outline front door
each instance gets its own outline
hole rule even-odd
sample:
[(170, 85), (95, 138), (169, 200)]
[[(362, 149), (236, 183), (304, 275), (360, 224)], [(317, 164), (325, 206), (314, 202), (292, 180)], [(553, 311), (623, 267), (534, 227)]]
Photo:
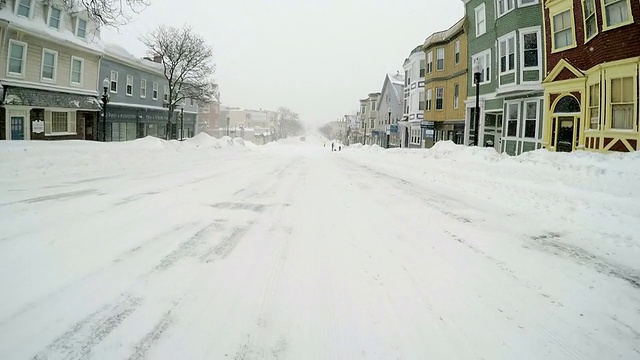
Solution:
[(573, 150), (574, 132), (574, 117), (558, 117), (558, 135), (556, 149), (557, 152), (570, 152)]
[(11, 140), (25, 140), (25, 129), (24, 131), (25, 123), (25, 117), (23, 116), (11, 116), (10, 120), (11, 132)]

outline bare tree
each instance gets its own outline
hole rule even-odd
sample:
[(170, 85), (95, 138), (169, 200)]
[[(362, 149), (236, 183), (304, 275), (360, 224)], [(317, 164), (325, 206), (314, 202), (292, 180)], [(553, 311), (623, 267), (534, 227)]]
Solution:
[(218, 98), (218, 86), (214, 83), (212, 76), (215, 71), (215, 66), (213, 62), (213, 49), (201, 35), (194, 33), (190, 26), (179, 28), (165, 25), (161, 25), (140, 39), (146, 45), (151, 56), (158, 57), (162, 60), (164, 75), (168, 82), (169, 93), (165, 103), (168, 109), (168, 134), (171, 129), (171, 121), (175, 110), (185, 99), (193, 99), (199, 104), (207, 104)]
[[(73, 13), (81, 9), (86, 10), (88, 15), (91, 20), (95, 21), (98, 26), (111, 26), (116, 27), (125, 24), (131, 19), (127, 13), (128, 9), (133, 13), (139, 13), (149, 5), (149, 0), (61, 0), (61, 4), (69, 11)], [(43, 0), (46, 2), (54, 0)]]
[(299, 119), (299, 115), (295, 112), (288, 108), (284, 107), (280, 107), (277, 111), (277, 117), (276, 132), (279, 138), (285, 138), (291, 136), (299, 135), (303, 133), (304, 127)]

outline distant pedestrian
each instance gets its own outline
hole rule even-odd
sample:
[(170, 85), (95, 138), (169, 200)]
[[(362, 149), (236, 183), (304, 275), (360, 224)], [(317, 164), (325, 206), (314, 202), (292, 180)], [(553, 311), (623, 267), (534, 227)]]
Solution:
[(335, 146), (335, 143), (332, 142), (331, 147), (332, 152), (336, 150), (334, 150)]
[(340, 144), (338, 148), (339, 150), (340, 152), (341, 150), (341, 146)]

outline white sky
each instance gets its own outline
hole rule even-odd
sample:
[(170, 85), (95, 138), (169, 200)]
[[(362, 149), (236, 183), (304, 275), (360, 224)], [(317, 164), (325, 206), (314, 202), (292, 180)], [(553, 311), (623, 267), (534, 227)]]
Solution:
[(286, 106), (299, 113), (304, 122), (313, 127), (358, 110), (358, 101), (369, 93), (380, 91), (386, 73), (401, 70), (403, 62), (413, 48), (433, 32), (447, 29), (464, 15), (463, 3), (459, 0), (183, 0), (151, 0), (151, 6), (136, 16), (136, 20), (120, 29), (103, 31), (102, 38), (110, 42), (118, 42), (135, 55), (144, 56), (146, 48), (137, 40), (142, 34), (162, 23), (179, 27), (187, 22), (213, 45), (217, 69), (215, 78), (219, 85), (223, 104), (248, 108), (262, 108), (275, 109), (280, 106)]

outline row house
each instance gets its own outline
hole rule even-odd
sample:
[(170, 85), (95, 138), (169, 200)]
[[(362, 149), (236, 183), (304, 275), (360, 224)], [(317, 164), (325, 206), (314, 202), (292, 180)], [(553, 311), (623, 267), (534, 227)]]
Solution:
[(386, 74), (377, 105), (377, 120), (373, 130), (374, 143), (384, 148), (393, 147), (399, 147), (398, 127), (397, 125), (403, 115), (403, 104), (404, 76), (399, 73), (393, 74)]
[(238, 137), (252, 142), (256, 144), (264, 144), (272, 140), (275, 132), (276, 121), (278, 115), (275, 111), (259, 109), (259, 110), (244, 109), (237, 107), (223, 107), (220, 112), (220, 125), (217, 136), (219, 137), (228, 136), (233, 138)]
[(579, 149), (598, 151), (618, 151), (623, 152), (640, 150), (638, 76), (640, 66), (640, 0), (546, 0), (544, 4), (544, 25), (546, 58), (548, 73), (543, 83), (546, 102), (543, 143), (548, 150), (568, 152)]
[[(100, 63), (99, 77), (109, 86), (105, 89), (109, 97), (106, 114), (106, 141), (125, 141), (148, 136), (166, 138), (169, 132), (171, 139), (190, 137), (194, 136), (198, 110), (198, 105), (194, 100), (186, 99), (175, 111), (170, 128), (168, 124), (168, 101), (169, 87), (168, 82), (163, 73), (163, 68), (160, 58), (152, 59), (148, 58), (140, 59), (130, 54), (123, 48), (115, 44), (105, 44), (105, 54)], [(100, 128), (102, 132), (103, 125), (101, 123)]]
[(85, 11), (67, 12), (61, 1), (8, 0), (0, 3), (0, 40), (2, 44), (0, 55), (0, 139), (19, 140), (86, 139), (96, 139), (98, 113), (101, 107), (97, 99), (98, 69), (102, 48), (92, 40), (99, 37), (99, 32)]
[(346, 125), (346, 135), (344, 141), (346, 145), (349, 145), (357, 143), (363, 143), (362, 131), (362, 127), (360, 121), (360, 117), (356, 115), (344, 115), (343, 118)]
[[(426, 39), (423, 48), (426, 55), (425, 95), (424, 118), (428, 123), (433, 123), (433, 142), (444, 140), (452, 141), (457, 144), (462, 144), (464, 139), (465, 119), (465, 111), (464, 102), (467, 92), (467, 39), (465, 25), (467, 19), (463, 18), (447, 30), (434, 33)], [(426, 143), (427, 148), (431, 145)]]
[[(414, 148), (421, 147), (423, 136), (423, 129), (430, 127), (432, 128), (433, 124), (424, 122), (425, 96), (425, 83), (426, 61), (422, 43), (413, 49), (403, 63), (403, 67), (405, 74), (403, 101), (403, 118), (398, 124), (398, 129), (400, 140), (400, 146), (405, 148), (412, 147)], [(425, 135), (431, 135), (428, 131)]]
[(219, 137), (219, 130), (221, 126), (220, 110), (221, 110), (220, 102), (216, 100), (211, 101), (213, 102), (207, 104), (203, 104), (198, 107), (198, 130), (206, 133), (211, 136)]
[(363, 144), (367, 144), (370, 145), (374, 144), (372, 134), (372, 129), (374, 128), (378, 118), (378, 104), (381, 93), (369, 93), (366, 99), (360, 99), (360, 110), (359, 114), (360, 120), (363, 132)]
[(542, 8), (540, 0), (462, 0), (465, 6), (465, 12), (469, 22), (468, 33), (468, 50), (471, 61), (468, 65), (469, 69), (473, 69), (475, 64), (480, 69), (479, 98), (480, 98), (478, 139), (474, 139), (476, 87), (473, 71), (468, 71), (465, 122), (465, 144), (475, 144), (488, 147), (493, 147), (498, 151), (514, 155), (541, 148), (544, 102), (542, 82), (545, 73), (542, 28)]

